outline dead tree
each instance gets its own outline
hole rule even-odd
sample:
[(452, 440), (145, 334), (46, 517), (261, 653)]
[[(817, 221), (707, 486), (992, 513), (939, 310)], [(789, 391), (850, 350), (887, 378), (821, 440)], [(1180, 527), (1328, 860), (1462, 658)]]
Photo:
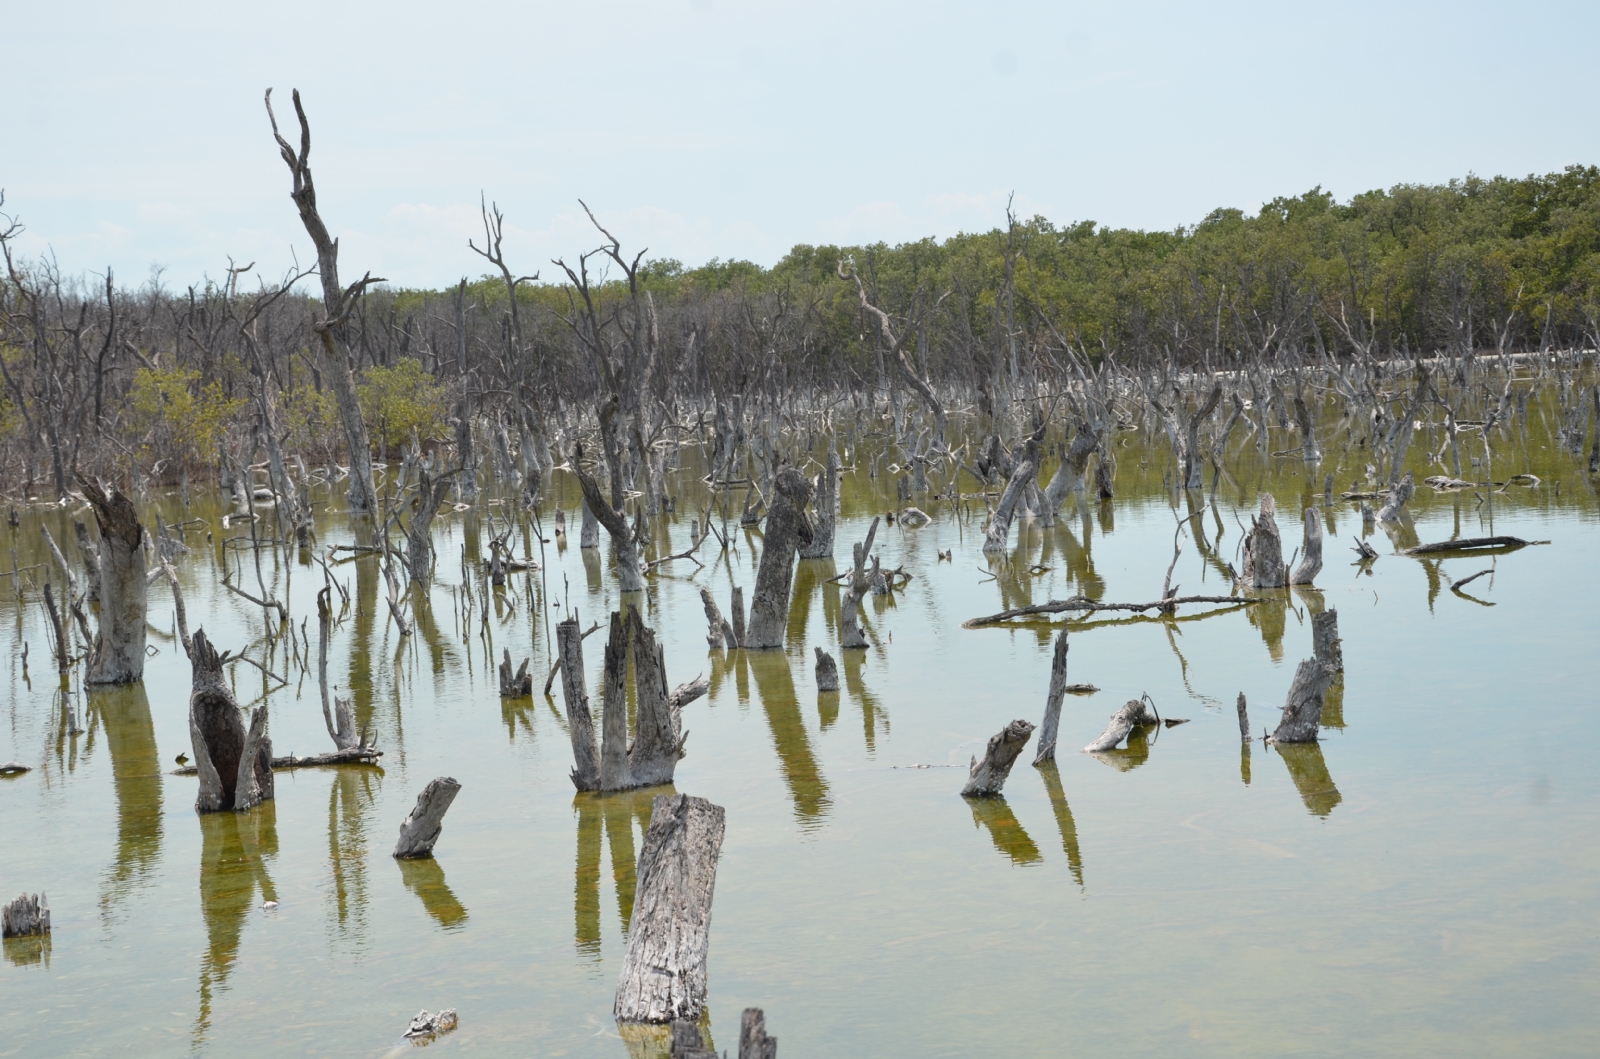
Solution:
[(1334, 669), (1315, 658), (1303, 660), (1298, 666), (1287, 696), (1280, 722), (1271, 739), (1276, 743), (1304, 743), (1317, 741), (1326, 691), (1334, 675)]
[(766, 517), (764, 544), (751, 605), (748, 635), (743, 646), (755, 649), (776, 649), (783, 647), (783, 636), (788, 614), (796, 548), (814, 538), (805, 510), (811, 495), (811, 486), (799, 472), (791, 467), (785, 467), (776, 475), (773, 501)]
[(670, 797), (659, 795), (654, 799), (652, 817), (638, 862), (636, 897), (613, 1012), (618, 1021), (663, 1023), (678, 1019), (697, 1021), (704, 1010), (707, 988), (706, 965), (717, 862), (725, 831), (725, 811), (705, 800), (680, 794)]
[[(656, 786), (673, 782), (677, 762), (682, 758), (685, 735), (681, 728), (681, 706), (703, 694), (707, 685), (696, 680), (669, 693), (666, 682), (663, 648), (635, 609), (629, 608), (626, 614), (613, 612), (605, 657), (603, 684), (602, 741), (597, 789), (611, 791)], [(629, 736), (626, 680), (631, 656), (634, 678), (635, 722), (632, 740)]]
[(838, 692), (840, 687), (839, 676), (836, 660), (821, 647), (814, 647), (816, 660), (815, 667), (815, 679), (819, 693), (832, 692)]
[(1013, 765), (1034, 730), (1034, 725), (1024, 720), (1014, 720), (989, 740), (984, 758), (981, 762), (973, 755), (969, 768), (969, 778), (961, 793), (963, 797), (986, 797), (1000, 794)]
[(894, 335), (890, 315), (871, 303), (859, 275), (852, 266), (841, 260), (837, 267), (838, 276), (854, 280), (861, 310), (874, 317), (878, 324), (879, 332), (887, 357), (899, 374), (918, 394), (927, 405), (935, 420), (932, 449), (944, 448), (947, 419), (946, 411), (928, 381), (914, 370), (904, 348), (908, 339), (921, 330), (921, 321), (941, 303), (948, 293), (928, 304), (920, 287), (914, 294), (910, 317), (899, 338)]
[(1252, 519), (1252, 525), (1244, 545), (1244, 570), (1242, 579), (1247, 586), (1255, 588), (1278, 588), (1286, 585), (1286, 573), (1279, 530), (1275, 518), (1275, 502), (1271, 493), (1265, 493), (1261, 496), (1259, 514)]
[(798, 555), (803, 559), (833, 558), (834, 552), (834, 542), (837, 517), (839, 463), (837, 453), (830, 442), (825, 468), (816, 478), (814, 493), (814, 505), (816, 512), (816, 519), (812, 529), (811, 539), (800, 546)]
[(866, 563), (880, 519), (875, 517), (863, 542), (853, 546), (853, 564), (847, 587), (841, 598), (841, 615), (840, 646), (847, 649), (866, 648), (869, 644), (859, 623), (861, 601), (871, 589), (871, 582), (868, 576)]
[(1080, 421), (1072, 445), (1064, 454), (1060, 465), (1045, 488), (1042, 518), (1046, 525), (1053, 525), (1055, 517), (1068, 496), (1082, 486), (1089, 459), (1097, 449), (1100, 441), (1100, 434), (1086, 421)]
[(1237, 697), (1236, 708), (1242, 744), (1249, 745), (1252, 740), (1249, 728), (1247, 703), (1245, 694), (1241, 691)]
[(1344, 672), (1341, 642), (1338, 634), (1337, 609), (1331, 609), (1313, 616), (1312, 621), (1314, 656), (1317, 660), (1337, 673)]
[(429, 583), (434, 555), (431, 539), (432, 523), (449, 490), (454, 473), (446, 474), (434, 480), (423, 467), (419, 472), (417, 491), (413, 499), (413, 510), (407, 530), (408, 566), (411, 582), (425, 587)]
[(0, 937), (9, 938), (51, 934), (51, 920), (47, 897), (42, 893), (30, 895), (24, 892), (0, 910)]
[[(322, 709), (328, 733), (338, 751), (350, 751), (360, 749), (364, 744), (356, 729), (352, 700), (333, 697), (330, 710), (330, 692), (327, 670), (327, 659), (331, 630), (330, 590), (325, 587), (318, 593), (317, 604), (319, 625), (318, 675)], [(169, 576), (174, 582), (174, 591), (177, 592), (175, 580), (168, 565)]]
[(986, 529), (983, 551), (987, 554), (1003, 553), (1008, 545), (1010, 526), (1017, 503), (1025, 490), (1033, 485), (1038, 468), (1042, 426), (1028, 437), (1022, 456), (1017, 460), (1006, 487)]
[(1130, 700), (1111, 717), (1107, 727), (1097, 739), (1083, 749), (1087, 753), (1097, 753), (1115, 749), (1137, 727), (1158, 723), (1158, 719), (1143, 699)]
[(1036, 767), (1055, 760), (1056, 743), (1061, 711), (1066, 689), (1068, 654), (1068, 630), (1064, 625), (1056, 640), (1045, 713), (1039, 729), (1039, 739), (1034, 763)]
[(193, 635), (191, 657), (193, 681), (189, 712), (191, 747), (199, 779), (196, 812), (244, 811), (274, 797), (271, 744), (267, 734), (267, 708), (265, 703), (252, 712), (247, 728), (222, 670), (229, 653), (218, 653), (200, 628)]
[(1304, 533), (1301, 559), (1290, 578), (1290, 585), (1311, 585), (1322, 567), (1323, 528), (1319, 510), (1314, 507), (1307, 507), (1304, 512)]
[(1186, 489), (1199, 489), (1203, 483), (1202, 471), (1204, 462), (1199, 443), (1199, 429), (1204, 420), (1210, 416), (1221, 400), (1222, 388), (1220, 384), (1216, 384), (1205, 403), (1180, 426), (1177, 405), (1169, 409), (1152, 400), (1153, 407), (1166, 418), (1170, 438), (1176, 450), (1179, 484)]
[[(595, 478), (577, 466), (574, 458), (574, 470), (584, 494), (586, 518), (591, 513), (606, 529), (611, 539), (620, 579), (620, 587), (623, 592), (643, 591), (645, 584), (634, 535), (620, 506), (620, 496), (615, 496), (616, 507), (603, 496)], [(617, 494), (615, 486), (612, 493)]]
[(518, 669), (513, 672), (509, 650), (503, 650), (503, 658), (498, 669), (499, 690), (501, 698), (524, 698), (532, 695), (533, 677), (528, 672), (531, 659), (525, 657)]
[(85, 522), (74, 519), (75, 540), (84, 565), (85, 579), (85, 599), (89, 602), (98, 602), (100, 598), (100, 555), (98, 547), (89, 536)]
[(438, 777), (431, 781), (419, 795), (416, 804), (400, 826), (398, 841), (392, 856), (401, 859), (414, 859), (431, 858), (433, 849), (441, 833), (443, 817), (459, 792), (461, 784), (452, 777)]
[(1386, 501), (1377, 515), (1378, 521), (1395, 521), (1399, 519), (1402, 510), (1414, 495), (1415, 487), (1412, 474), (1408, 472), (1400, 480), (1389, 488)]
[(564, 699), (575, 764), (570, 777), (579, 791), (597, 790), (600, 782), (600, 772), (593, 726), (585, 684), (582, 650), (582, 633), (576, 617), (557, 623), (557, 638)]
[(711, 649), (725, 647), (730, 650), (738, 649), (738, 641), (733, 627), (723, 616), (709, 588), (701, 587), (700, 593), (708, 624), (708, 644)]
[(86, 682), (94, 684), (126, 684), (142, 679), (146, 650), (147, 578), (143, 548), (144, 532), (132, 503), (119, 489), (107, 494), (97, 482), (82, 478), (80, 485), (94, 508), (100, 534), (100, 627), (90, 654)]
[(337, 263), (338, 243), (330, 234), (317, 209), (316, 194), (309, 165), (310, 127), (297, 89), (291, 93), (301, 133), (298, 153), (280, 133), (271, 107), (271, 88), (266, 90), (265, 101), (275, 140), (292, 177), (292, 198), (316, 250), (325, 317), (313, 325), (323, 349), (327, 371), (349, 451), (352, 512), (368, 516), (378, 511), (378, 497), (374, 482), (368, 433), (363, 419), (351, 367), (348, 321), (353, 317), (360, 297), (367, 287), (384, 279), (367, 274), (347, 288), (340, 286)]

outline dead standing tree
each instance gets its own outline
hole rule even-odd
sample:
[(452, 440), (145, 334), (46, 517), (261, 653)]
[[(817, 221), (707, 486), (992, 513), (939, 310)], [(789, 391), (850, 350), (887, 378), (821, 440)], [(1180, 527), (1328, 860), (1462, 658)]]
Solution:
[(755, 649), (781, 649), (788, 613), (796, 548), (812, 540), (812, 529), (805, 510), (812, 493), (810, 483), (793, 467), (785, 467), (776, 475), (774, 496), (766, 520), (763, 549), (750, 610), (750, 620), (745, 647)]
[(264, 96), (274, 136), (293, 178), (292, 198), (316, 250), (323, 295), (324, 318), (314, 324), (326, 358), (329, 379), (349, 449), (351, 487), (350, 501), (353, 514), (370, 516), (378, 511), (378, 496), (374, 482), (369, 437), (362, 416), (352, 371), (347, 324), (367, 286), (384, 280), (368, 274), (345, 289), (340, 286), (337, 267), (338, 243), (330, 234), (317, 209), (316, 194), (308, 162), (310, 147), (309, 124), (297, 90), (293, 90), (292, 97), (301, 132), (299, 153), (281, 136), (271, 105), (269, 88)]
[(929, 306), (923, 307), (924, 296), (920, 288), (914, 293), (911, 313), (899, 338), (894, 335), (889, 315), (870, 301), (860, 276), (852, 266), (841, 260), (836, 268), (840, 277), (854, 281), (862, 311), (874, 317), (888, 358), (894, 365), (897, 372), (919, 395), (927, 405), (934, 418), (934, 433), (930, 450), (937, 451), (945, 447), (947, 416), (945, 409), (928, 381), (914, 370), (905, 351), (907, 340), (921, 330), (921, 323), (949, 294), (942, 295)]
[(125, 684), (141, 680), (146, 656), (147, 577), (143, 551), (144, 533), (132, 502), (117, 489), (108, 494), (98, 483), (85, 479), (79, 482), (94, 508), (101, 538), (99, 547), (101, 608), (99, 629), (90, 656), (86, 680), (92, 684)]

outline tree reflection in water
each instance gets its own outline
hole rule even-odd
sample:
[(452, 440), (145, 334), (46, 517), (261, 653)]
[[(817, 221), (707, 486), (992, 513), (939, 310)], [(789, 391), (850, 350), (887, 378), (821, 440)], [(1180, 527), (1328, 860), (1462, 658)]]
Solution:
[(206, 951), (202, 953), (199, 976), (199, 1008), (192, 1036), (195, 1049), (202, 1045), (209, 1029), (214, 995), (223, 988), (237, 958), (245, 919), (256, 904), (257, 893), (262, 901), (276, 901), (276, 891), (266, 868), (278, 851), (274, 802), (268, 801), (247, 813), (219, 812), (197, 816), (203, 837), (199, 879), (201, 906), (208, 942)]
[(641, 835), (648, 829), (655, 797), (675, 795), (675, 787), (664, 785), (640, 790), (612, 792), (580, 792), (574, 796), (573, 806), (578, 824), (574, 896), (575, 945), (579, 954), (599, 962), (602, 933), (600, 887), (602, 850), (608, 848), (620, 924), (625, 935), (630, 924), (636, 889), (636, 826)]
[(128, 895), (137, 884), (149, 880), (159, 861), (162, 832), (162, 777), (149, 703), (143, 683), (93, 692), (90, 702), (104, 729), (112, 761), (113, 786), (117, 807), (117, 832), (116, 855), (102, 881), (100, 903), (102, 916), (109, 916), (115, 904)]
[(1061, 838), (1064, 852), (1073, 876), (1081, 890), (1084, 885), (1081, 854), (1074, 820), (1064, 792), (1056, 762), (1050, 761), (1036, 766), (1044, 781)]
[(1276, 750), (1283, 760), (1307, 810), (1317, 816), (1326, 818), (1343, 799), (1328, 771), (1321, 746), (1317, 743), (1299, 744), (1275, 744)]
[(975, 827), (980, 825), (987, 829), (995, 848), (1015, 864), (1023, 865), (1042, 862), (1040, 851), (1002, 796), (974, 797), (966, 799), (973, 816)]
[(826, 780), (815, 757), (796, 697), (789, 658), (784, 651), (741, 651), (747, 657), (770, 728), (784, 778), (790, 790), (797, 819), (803, 829), (812, 829), (821, 825), (828, 815), (831, 804)]
[(396, 859), (404, 885), (420, 899), (428, 915), (447, 931), (462, 930), (468, 917), (467, 911), (446, 882), (443, 868), (434, 857)]

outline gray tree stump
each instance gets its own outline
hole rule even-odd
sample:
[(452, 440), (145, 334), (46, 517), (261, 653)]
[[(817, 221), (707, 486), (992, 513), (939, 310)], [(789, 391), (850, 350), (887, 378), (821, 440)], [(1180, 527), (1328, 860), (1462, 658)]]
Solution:
[(46, 895), (42, 893), (31, 895), (23, 893), (0, 910), (0, 937), (6, 938), (45, 935), (51, 932), (50, 911)]
[(751, 603), (748, 636), (742, 644), (750, 649), (778, 649), (782, 647), (789, 606), (795, 555), (799, 546), (812, 540), (814, 534), (804, 510), (811, 497), (811, 486), (799, 472), (791, 467), (784, 467), (775, 477), (773, 499), (766, 518), (764, 544)]
[(732, 588), (730, 601), (731, 625), (734, 641), (730, 646), (742, 648), (748, 644), (743, 586), (736, 586)]
[(1028, 437), (1022, 456), (1017, 462), (988, 525), (982, 550), (987, 554), (1003, 553), (1008, 545), (1010, 526), (1019, 499), (1028, 486), (1033, 485), (1039, 462), (1041, 429)]
[(805, 559), (832, 558), (834, 554), (838, 499), (837, 485), (840, 466), (837, 454), (830, 443), (825, 469), (816, 478), (814, 493), (814, 504), (817, 515), (810, 540), (799, 547), (799, 557)]
[(1291, 585), (1310, 585), (1322, 568), (1323, 530), (1320, 511), (1314, 507), (1307, 507), (1304, 513), (1304, 538), (1301, 558), (1290, 579)]
[(1242, 744), (1248, 745), (1252, 740), (1249, 729), (1246, 695), (1241, 691), (1238, 696), (1236, 706)]
[(460, 789), (461, 784), (451, 777), (437, 777), (419, 795), (415, 806), (400, 826), (399, 839), (392, 855), (396, 858), (411, 859), (432, 857), (434, 846), (440, 835), (444, 816)]
[(1061, 710), (1065, 694), (1068, 663), (1068, 630), (1063, 626), (1058, 636), (1055, 647), (1045, 713), (1040, 727), (1034, 766), (1055, 760), (1057, 737)]
[(525, 658), (518, 669), (513, 672), (509, 650), (503, 650), (503, 658), (498, 668), (499, 693), (502, 698), (521, 698), (532, 696), (533, 678), (528, 672), (531, 659)]
[(723, 616), (709, 588), (701, 587), (700, 593), (708, 624), (707, 642), (711, 649), (726, 648), (730, 650), (736, 649), (738, 645), (737, 637), (732, 626)]
[(839, 676), (836, 660), (819, 646), (814, 648), (816, 658), (815, 669), (815, 676), (818, 692), (838, 692), (840, 687)]
[(872, 585), (867, 573), (866, 561), (874, 540), (879, 518), (875, 517), (863, 542), (853, 546), (853, 565), (846, 590), (841, 597), (841, 615), (840, 646), (847, 649), (866, 648), (869, 644), (859, 623), (860, 605)]
[(1333, 672), (1340, 673), (1344, 671), (1341, 642), (1338, 632), (1337, 609), (1331, 609), (1312, 617), (1314, 657), (1323, 664), (1331, 668)]
[(452, 484), (450, 474), (433, 480), (425, 468), (419, 470), (418, 490), (413, 499), (413, 512), (407, 529), (408, 571), (412, 582), (427, 586), (431, 575), (434, 553), (431, 541), (431, 525)]
[(1158, 723), (1157, 719), (1143, 700), (1129, 700), (1111, 717), (1107, 727), (1097, 739), (1083, 749), (1087, 753), (1097, 753), (1115, 749), (1138, 726)]
[(1394, 521), (1399, 519), (1400, 513), (1414, 494), (1415, 488), (1412, 474), (1407, 472), (1401, 480), (1389, 489), (1387, 500), (1377, 514), (1378, 521)]
[(597, 790), (600, 784), (600, 769), (592, 718), (584, 682), (584, 666), (582, 654), (582, 634), (576, 617), (557, 623), (557, 638), (564, 700), (575, 763), (570, 776), (576, 788), (581, 791)]
[(144, 532), (133, 503), (117, 489), (108, 494), (97, 483), (85, 478), (79, 481), (95, 512), (100, 534), (100, 627), (90, 654), (86, 682), (94, 684), (125, 684), (141, 680), (146, 657), (147, 580), (143, 548)]
[(96, 602), (100, 600), (99, 570), (101, 561), (98, 547), (89, 537), (86, 525), (80, 520), (74, 520), (74, 530), (77, 546), (84, 565), (85, 577), (85, 597), (87, 601)]
[(248, 809), (273, 796), (270, 741), (266, 736), (267, 713), (265, 703), (252, 714), (248, 728), (222, 671), (229, 654), (217, 652), (201, 628), (192, 637), (192, 689), (189, 710), (191, 746), (199, 781), (195, 810), (199, 813)]
[(986, 797), (1000, 794), (1011, 769), (1034, 730), (1034, 725), (1024, 720), (1015, 720), (989, 740), (984, 759), (980, 762), (974, 755), (969, 770), (969, 779), (960, 793), (965, 797)]
[(676, 1019), (697, 1020), (704, 1009), (707, 985), (706, 964), (717, 861), (725, 830), (725, 810), (702, 799), (681, 794), (671, 797), (657, 795), (638, 864), (636, 897), (614, 1008), (619, 1021), (664, 1023)]
[(1079, 421), (1072, 446), (1064, 454), (1060, 465), (1043, 491), (1042, 521), (1047, 526), (1053, 526), (1066, 497), (1082, 486), (1089, 459), (1099, 445), (1100, 435), (1087, 421)]
[(676, 764), (683, 755), (683, 736), (679, 730), (681, 701), (675, 706), (668, 692), (664, 663), (664, 650), (637, 611), (630, 609), (626, 620), (628, 644), (632, 654), (635, 677), (636, 717), (635, 736), (629, 751), (629, 767), (634, 787), (646, 787), (672, 783)]
[(739, 1052), (739, 1059), (776, 1059), (777, 1051), (777, 1038), (767, 1035), (765, 1027), (764, 1011), (758, 1008), (747, 1008), (742, 1012)]
[(1275, 501), (1271, 493), (1263, 493), (1258, 516), (1252, 519), (1252, 525), (1244, 545), (1244, 568), (1243, 581), (1252, 588), (1278, 588), (1286, 585), (1286, 574), (1280, 534), (1275, 518)]
[[(327, 668), (327, 659), (331, 630), (330, 590), (325, 587), (317, 596), (319, 625), (318, 674), (322, 709), (327, 730), (338, 751), (355, 750), (361, 746), (361, 737), (356, 727), (352, 700), (330, 696)], [(180, 625), (182, 620), (181, 598), (177, 600)], [(168, 566), (168, 575), (174, 582), (174, 591), (177, 592), (175, 578)]]
[(608, 791), (629, 790), (634, 784), (629, 764), (628, 741), (628, 715), (626, 691), (629, 645), (625, 624), (620, 612), (611, 613), (609, 638), (605, 645), (601, 695), (602, 725), (599, 789)]
[(1325, 694), (1334, 674), (1332, 669), (1315, 658), (1303, 660), (1298, 666), (1287, 696), (1280, 722), (1272, 737), (1274, 743), (1304, 743), (1317, 741)]

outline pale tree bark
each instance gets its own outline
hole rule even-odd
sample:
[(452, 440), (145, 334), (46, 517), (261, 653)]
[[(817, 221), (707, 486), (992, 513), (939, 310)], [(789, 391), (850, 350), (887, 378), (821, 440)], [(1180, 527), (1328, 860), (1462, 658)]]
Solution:
[(816, 519), (812, 529), (811, 540), (802, 544), (799, 549), (799, 556), (803, 559), (832, 558), (834, 554), (834, 547), (838, 502), (837, 484), (840, 467), (836, 451), (830, 442), (824, 471), (817, 476), (814, 493), (814, 505), (816, 512)]
[(623, 512), (606, 500), (593, 476), (577, 467), (574, 459), (574, 470), (584, 494), (586, 518), (591, 512), (606, 529), (611, 539), (618, 570), (621, 590), (625, 593), (643, 591), (645, 586), (635, 538)]
[(1261, 498), (1258, 516), (1252, 519), (1252, 525), (1244, 545), (1244, 570), (1242, 580), (1252, 588), (1278, 588), (1286, 585), (1286, 574), (1280, 533), (1275, 520), (1275, 501), (1271, 493), (1264, 493)]
[(1290, 585), (1310, 585), (1321, 570), (1323, 563), (1322, 555), (1323, 531), (1320, 513), (1316, 507), (1307, 507), (1304, 512), (1304, 532), (1302, 556), (1290, 579)]
[(95, 510), (101, 538), (99, 548), (101, 567), (99, 577), (101, 594), (100, 629), (91, 650), (86, 681), (93, 684), (126, 684), (142, 679), (146, 653), (147, 580), (143, 546), (144, 532), (132, 502), (117, 489), (108, 494), (97, 483), (84, 478), (80, 484)]
[(1157, 719), (1143, 700), (1130, 700), (1112, 716), (1107, 727), (1097, 739), (1083, 749), (1088, 753), (1097, 753), (1115, 749), (1136, 727), (1157, 723)]
[(317, 595), (317, 606), (319, 624), (318, 675), (322, 710), (328, 733), (338, 751), (354, 750), (362, 746), (362, 740), (356, 729), (352, 700), (333, 697), (330, 709), (330, 691), (327, 669), (327, 660), (331, 629), (330, 590), (325, 587)]
[(0, 937), (9, 938), (45, 935), (51, 933), (51, 918), (47, 897), (44, 893), (32, 894), (23, 893), (0, 910)]
[(433, 480), (425, 469), (419, 469), (419, 481), (413, 501), (412, 517), (406, 531), (408, 546), (407, 560), (410, 578), (413, 584), (423, 586), (425, 592), (431, 575), (434, 552), (431, 541), (431, 524), (451, 485), (452, 472)]
[(582, 652), (582, 633), (576, 618), (557, 623), (557, 638), (564, 699), (575, 764), (570, 776), (577, 790), (586, 791), (600, 789), (600, 768), (592, 718), (584, 680), (584, 666)]
[(401, 859), (432, 858), (433, 848), (441, 834), (443, 817), (459, 792), (461, 784), (452, 777), (437, 777), (419, 794), (416, 804), (400, 826), (399, 838), (392, 856)]
[(1334, 675), (1334, 669), (1315, 658), (1303, 660), (1298, 666), (1284, 705), (1281, 720), (1272, 737), (1275, 743), (1304, 743), (1317, 741), (1326, 691)]
[(969, 780), (960, 793), (966, 797), (986, 797), (1000, 794), (1013, 765), (1034, 730), (1034, 725), (1024, 720), (1015, 720), (989, 740), (984, 759), (980, 762), (974, 755), (969, 770)]
[(1080, 421), (1074, 440), (1044, 491), (1041, 515), (1045, 526), (1054, 525), (1055, 518), (1066, 498), (1082, 485), (1089, 460), (1099, 445), (1100, 435), (1087, 421)]
[(796, 548), (812, 539), (813, 533), (805, 512), (811, 493), (811, 486), (796, 469), (787, 467), (777, 473), (773, 498), (766, 520), (763, 549), (750, 610), (750, 622), (745, 646), (754, 649), (775, 649), (783, 647)]
[(1011, 523), (1018, 501), (1025, 489), (1034, 482), (1039, 460), (1041, 429), (1028, 437), (1022, 456), (1017, 460), (1006, 487), (985, 531), (985, 541), (981, 549), (987, 554), (1003, 553), (1007, 549)]
[(330, 382), (349, 451), (352, 513), (369, 516), (378, 510), (378, 498), (373, 475), (369, 435), (361, 414), (351, 363), (347, 323), (367, 285), (384, 281), (368, 274), (347, 288), (341, 287), (337, 268), (338, 242), (330, 234), (317, 209), (316, 193), (309, 164), (310, 129), (297, 89), (292, 96), (301, 134), (298, 153), (280, 133), (272, 109), (270, 87), (264, 96), (274, 136), (292, 176), (293, 188), (291, 196), (316, 250), (325, 318), (314, 325), (324, 352)]
[(1068, 630), (1063, 627), (1056, 641), (1044, 717), (1040, 728), (1034, 765), (1039, 766), (1055, 760), (1055, 755), (1060, 716), (1066, 688), (1068, 653)]

